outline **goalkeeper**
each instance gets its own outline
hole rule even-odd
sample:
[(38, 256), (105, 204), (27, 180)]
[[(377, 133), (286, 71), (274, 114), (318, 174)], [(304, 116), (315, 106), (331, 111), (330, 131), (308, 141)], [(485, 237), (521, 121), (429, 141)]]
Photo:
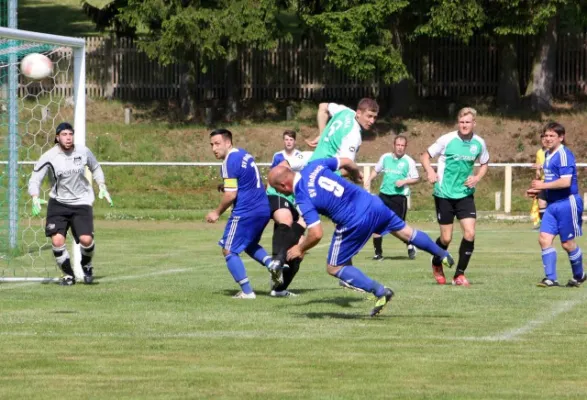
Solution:
[(28, 184), (28, 191), (32, 198), (32, 216), (39, 216), (41, 211), (41, 205), (48, 203), (39, 197), (41, 184), (48, 172), (51, 185), (47, 210), (45, 233), (47, 237), (51, 237), (53, 254), (58, 265), (64, 275), (60, 284), (67, 286), (75, 284), (75, 277), (65, 242), (69, 227), (74, 238), (81, 248), (81, 264), (84, 275), (84, 283), (89, 284), (93, 283), (93, 268), (91, 263), (95, 248), (94, 239), (93, 212), (92, 206), (95, 198), (91, 182), (85, 177), (85, 167), (88, 167), (99, 187), (99, 199), (105, 198), (112, 207), (113, 204), (105, 184), (104, 174), (101, 167), (92, 152), (84, 146), (74, 145), (74, 130), (71, 124), (63, 122), (56, 127), (55, 146), (43, 154), (35, 166)]

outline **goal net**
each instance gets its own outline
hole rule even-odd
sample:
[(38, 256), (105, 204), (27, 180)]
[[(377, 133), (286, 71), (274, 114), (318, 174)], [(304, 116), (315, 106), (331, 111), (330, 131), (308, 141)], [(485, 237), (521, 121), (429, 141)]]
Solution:
[[(85, 145), (85, 48), (83, 39), (59, 36), (5, 28), (0, 28), (0, 282), (23, 281), (49, 282), (58, 280), (60, 274), (53, 257), (50, 240), (44, 234), (46, 209), (45, 205), (39, 217), (31, 215), (31, 199), (27, 191), (28, 182), (35, 163), (42, 154), (54, 146), (55, 129), (58, 124), (64, 121), (72, 122), (75, 130), (75, 144)], [(20, 73), (20, 60), (30, 53), (43, 53), (53, 61), (53, 73), (44, 80), (31, 81)], [(79, 247), (75, 245), (72, 250), (75, 274), (79, 277), (83, 276), (79, 264)], [(48, 200), (49, 187), (46, 179), (39, 197)]]

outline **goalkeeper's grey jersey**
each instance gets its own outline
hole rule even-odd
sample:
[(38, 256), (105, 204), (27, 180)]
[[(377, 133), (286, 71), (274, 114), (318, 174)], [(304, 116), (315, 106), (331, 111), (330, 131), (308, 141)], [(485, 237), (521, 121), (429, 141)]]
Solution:
[(61, 203), (73, 205), (92, 205), (95, 198), (91, 182), (85, 177), (85, 165), (92, 172), (94, 180), (99, 184), (104, 184), (104, 175), (102, 169), (91, 151), (84, 146), (76, 146), (68, 152), (64, 152), (58, 143), (53, 148), (43, 154), (35, 166), (28, 185), (28, 191), (31, 196), (39, 195), (42, 181), (48, 173), (51, 185), (50, 197)]

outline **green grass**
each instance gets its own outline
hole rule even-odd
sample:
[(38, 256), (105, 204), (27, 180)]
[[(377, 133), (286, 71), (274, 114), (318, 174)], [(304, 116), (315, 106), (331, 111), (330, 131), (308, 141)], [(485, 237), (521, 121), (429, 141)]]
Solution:
[[(384, 254), (395, 258), (379, 262), (371, 261), (371, 245), (355, 257), (355, 263), (374, 278), (392, 287), (397, 293), (391, 307), (374, 320), (366, 316), (374, 303), (367, 296), (339, 289), (336, 280), (324, 273), (328, 237), (308, 255), (291, 289), (301, 295), (292, 299), (274, 299), (267, 296), (268, 274), (252, 261), (245, 262), (259, 298), (251, 302), (230, 299), (237, 289), (214, 242), (221, 236), (223, 224), (157, 222), (97, 221), (96, 285), (65, 288), (57, 285), (26, 284), (0, 284), (2, 302), (0, 334), (4, 354), (0, 359), (0, 398), (21, 399), (203, 398), (278, 399), (320, 398), (519, 399), (586, 398), (587, 392), (586, 289), (538, 289), (534, 284), (543, 276), (536, 234), (527, 225), (480, 223), (473, 260), (468, 275), (472, 285), (469, 289), (433, 284), (428, 256), (420, 253), (415, 261), (406, 260), (404, 247), (390, 236), (384, 239)], [(568, 262), (559, 249), (559, 279), (565, 283), (570, 274)], [(418, 223), (418, 227), (437, 235), (436, 225)], [(49, 266), (52, 258), (49, 250), (43, 252)], [(460, 236), (455, 234), (453, 249), (457, 249)], [(269, 236), (261, 242), (269, 247)]]

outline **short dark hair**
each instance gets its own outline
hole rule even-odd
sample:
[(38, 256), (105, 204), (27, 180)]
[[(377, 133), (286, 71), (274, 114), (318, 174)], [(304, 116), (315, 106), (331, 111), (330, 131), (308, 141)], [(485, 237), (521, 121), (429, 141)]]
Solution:
[[(74, 133), (74, 131), (73, 127), (70, 123), (66, 122), (61, 122), (56, 128), (56, 136), (62, 132), (60, 131), (69, 130), (73, 133)], [(57, 143), (58, 143), (57, 137), (56, 137), (55, 138), (54, 142)]]
[(232, 132), (227, 129), (223, 128), (219, 128), (214, 130), (209, 134), (210, 138), (217, 135), (222, 135), (225, 140), (229, 140), (232, 144)]
[(357, 110), (366, 111), (370, 111), (378, 113), (379, 111), (379, 106), (375, 99), (368, 98), (364, 98), (359, 101), (359, 102), (357, 106)]
[(285, 130), (283, 133), (282, 137), (285, 138), (287, 135), (295, 140), (296, 140), (297, 133), (293, 130)]
[(546, 124), (543, 129), (543, 134), (544, 134), (548, 131), (554, 131), (559, 137), (565, 135), (565, 129), (563, 125), (557, 122), (552, 121)]
[(408, 143), (408, 140), (406, 136), (402, 135), (397, 135), (394, 139), (393, 144), (394, 142), (394, 146), (396, 144), (397, 140), (401, 139), (402, 141), (403, 139), (406, 144)]

